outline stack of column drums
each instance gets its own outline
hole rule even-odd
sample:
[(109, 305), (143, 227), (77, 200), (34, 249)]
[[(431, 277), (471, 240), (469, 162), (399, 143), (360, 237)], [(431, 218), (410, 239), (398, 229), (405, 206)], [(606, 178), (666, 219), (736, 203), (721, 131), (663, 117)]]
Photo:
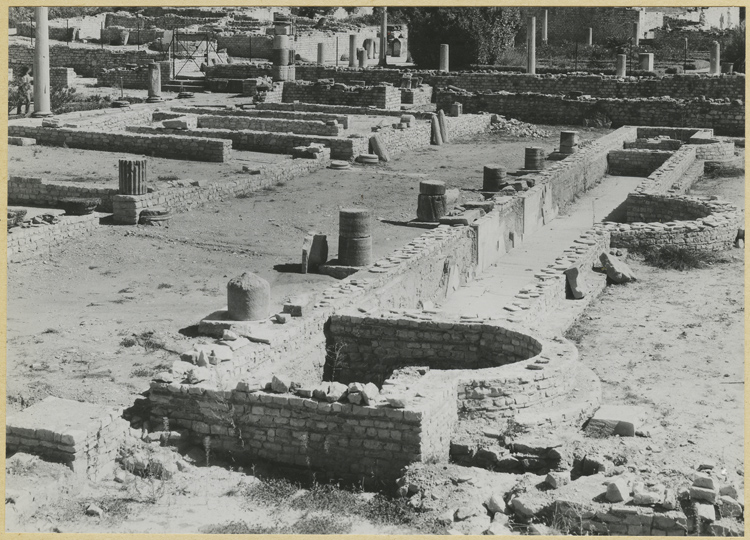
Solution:
[(436, 222), (447, 213), (447, 203), (445, 183), (441, 181), (429, 180), (420, 181), (420, 192), (418, 197), (417, 220), (423, 222)]
[(372, 223), (370, 210), (365, 208), (349, 208), (340, 210), (339, 217), (339, 242), (338, 261), (340, 265), (358, 267), (367, 266), (372, 263), (372, 240), (371, 235)]
[(272, 77), (274, 81), (286, 81), (295, 79), (295, 69), (293, 60), (294, 52), (292, 48), (293, 44), (293, 38), (291, 35), (291, 23), (288, 17), (275, 13), (274, 16), (274, 33), (272, 53)]
[(561, 131), (560, 136), (560, 147), (559, 151), (563, 154), (571, 154), (575, 153), (578, 149), (578, 132), (574, 131)]

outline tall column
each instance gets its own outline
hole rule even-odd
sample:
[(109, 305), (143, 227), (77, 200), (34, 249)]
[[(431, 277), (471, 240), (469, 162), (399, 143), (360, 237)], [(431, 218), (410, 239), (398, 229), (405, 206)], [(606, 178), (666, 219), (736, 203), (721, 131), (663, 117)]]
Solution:
[(640, 23), (638, 22), (634, 22), (632, 26), (633, 28), (633, 45), (637, 47), (638, 45), (639, 47), (640, 33)]
[(449, 45), (445, 44), (441, 44), (440, 49), (439, 72), (449, 72)]
[(624, 78), (626, 76), (627, 56), (626, 54), (618, 54), (616, 58), (616, 77), (620, 78)]
[(36, 26), (35, 35), (36, 39), (34, 52), (33, 79), (34, 85), (33, 89), (34, 105), (34, 111), (32, 116), (37, 117), (49, 116), (52, 114), (50, 103), (49, 37), (48, 22), (48, 7), (35, 7), (35, 18)]
[(590, 46), (593, 45), (593, 28), (591, 27), (589, 27), (587, 31), (587, 40), (586, 44)]
[(387, 54), (387, 8), (384, 6), (383, 10), (381, 22), (380, 41), (380, 45), (379, 66), (386, 66), (387, 64), (386, 58)]
[(161, 72), (160, 65), (157, 63), (152, 61), (148, 66), (148, 95), (147, 102), (150, 103), (160, 102), (164, 100), (161, 96)]
[(533, 16), (528, 18), (527, 35), (527, 49), (528, 53), (527, 68), (527, 73), (532, 75), (536, 73), (536, 17)]
[(639, 69), (647, 71), (653, 71), (654, 67), (654, 53), (639, 53)]
[(322, 66), (325, 62), (325, 43), (318, 43), (317, 48), (317, 63)]
[(543, 12), (542, 23), (542, 34), (541, 36), (542, 42), (545, 46), (548, 42), (548, 10), (544, 8)]
[(710, 58), (709, 75), (719, 75), (721, 70), (720, 69), (720, 45), (718, 41), (713, 41), (710, 48)]
[(361, 68), (365, 68), (366, 66), (366, 50), (363, 48), (358, 48), (357, 51), (358, 67)]
[(357, 67), (357, 59), (356, 55), (357, 53), (356, 40), (357, 36), (354, 34), (349, 34), (349, 67)]

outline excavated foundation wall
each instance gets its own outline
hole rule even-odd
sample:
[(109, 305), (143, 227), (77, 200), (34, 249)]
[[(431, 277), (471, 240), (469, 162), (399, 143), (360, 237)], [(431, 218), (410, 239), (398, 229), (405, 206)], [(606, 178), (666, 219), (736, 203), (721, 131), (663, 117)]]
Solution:
[(287, 81), (284, 85), (282, 102), (290, 103), (296, 101), (321, 104), (366, 107), (372, 106), (382, 109), (399, 109), (401, 104), (401, 94), (400, 89), (392, 86), (352, 87), (344, 89), (329, 85), (320, 85), (299, 81)]
[(92, 188), (62, 183), (45, 182), (39, 177), (10, 176), (8, 183), (8, 205), (56, 207), (61, 199), (69, 197), (94, 198), (100, 198), (101, 204), (95, 209), (100, 212), (112, 212), (112, 204), (113, 196), (118, 194), (118, 188)]
[(608, 157), (608, 172), (610, 175), (623, 176), (648, 176), (663, 164), (672, 154), (672, 152), (647, 149), (628, 149), (609, 152)]
[[(575, 90), (596, 97), (625, 98), (636, 98), (660, 96), (669, 96), (680, 99), (688, 99), (700, 94), (708, 98), (724, 98), (745, 100), (745, 80), (743, 75), (725, 75), (718, 77), (694, 75), (678, 75), (659, 77), (647, 77), (620, 79), (614, 76), (598, 75), (530, 75), (523, 73), (493, 72), (453, 72), (449, 74), (441, 74), (435, 71), (418, 71), (391, 69), (353, 69), (342, 66), (338, 67), (298, 64), (296, 68), (296, 80), (315, 81), (319, 79), (333, 79), (336, 83), (350, 84), (354, 81), (363, 81), (371, 86), (385, 81), (399, 87), (404, 74), (411, 74), (412, 78), (422, 78), (422, 82), (436, 88), (443, 88), (452, 85), (471, 92), (507, 91), (520, 93), (527, 92), (546, 94), (567, 94)], [(208, 67), (207, 78), (252, 78), (270, 74), (270, 64), (227, 64)]]
[(98, 225), (100, 216), (95, 213), (83, 216), (65, 216), (59, 223), (40, 225), (39, 227), (25, 228), (16, 227), (8, 230), (7, 243), (7, 262), (13, 263), (25, 261), (43, 253), (51, 247), (59, 244), (69, 239), (91, 233)]
[(343, 127), (339, 125), (328, 125), (324, 122), (317, 120), (296, 120), (217, 115), (200, 115), (197, 119), (198, 128), (265, 131), (283, 133), (291, 133), (303, 135), (315, 135), (333, 137), (339, 137), (343, 135)]
[(349, 129), (350, 116), (346, 115), (322, 113), (315, 113), (253, 109), (244, 110), (240, 109), (227, 110), (223, 109), (206, 107), (171, 107), (170, 110), (175, 112), (191, 114), (206, 114), (204, 115), (256, 118), (288, 119), (293, 120), (315, 120), (325, 122), (332, 120), (337, 121), (345, 129)]
[(460, 94), (450, 91), (438, 92), (436, 100), (438, 109), (449, 111), (454, 102), (462, 103), (465, 113), (481, 111), (491, 112), (528, 122), (561, 125), (584, 125), (596, 117), (609, 119), (614, 127), (626, 125), (665, 126), (694, 126), (713, 129), (717, 134), (740, 136), (744, 134), (745, 112), (743, 103), (712, 102), (697, 100), (676, 100), (671, 98), (629, 99), (602, 98), (598, 99), (569, 99), (554, 95), (505, 93), (489, 94)]
[[(101, 71), (97, 76), (97, 86), (110, 87), (114, 87), (119, 88), (122, 84), (122, 88), (133, 89), (148, 89), (149, 85), (149, 70), (147, 65), (143, 64), (135, 68), (128, 68), (122, 67), (114, 69)], [(160, 67), (162, 83), (164, 83), (172, 79), (173, 73), (172, 66), (172, 62), (157, 62)]]

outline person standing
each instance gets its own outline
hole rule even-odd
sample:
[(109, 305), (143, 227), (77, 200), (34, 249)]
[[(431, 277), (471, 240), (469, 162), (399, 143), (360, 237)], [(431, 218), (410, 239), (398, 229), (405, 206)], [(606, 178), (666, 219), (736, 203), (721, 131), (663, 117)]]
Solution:
[(21, 109), (25, 104), (25, 115), (29, 115), (33, 89), (31, 76), (29, 74), (30, 69), (25, 66), (21, 70), (21, 76), (19, 82), (19, 89), (17, 101), (17, 114), (21, 116)]

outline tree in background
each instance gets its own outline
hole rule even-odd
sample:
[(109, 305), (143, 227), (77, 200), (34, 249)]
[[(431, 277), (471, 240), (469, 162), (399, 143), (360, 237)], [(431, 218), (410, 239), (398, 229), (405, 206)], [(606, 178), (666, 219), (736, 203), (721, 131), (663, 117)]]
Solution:
[(422, 69), (433, 69), (439, 67), (439, 44), (447, 44), (450, 48), (450, 59), (451, 69), (461, 69), (473, 64), (494, 64), (502, 51), (512, 47), (517, 33), (521, 25), (520, 9), (511, 7), (465, 7), (461, 8), (393, 8), (394, 13), (408, 20), (409, 36), (409, 48), (414, 62)]
[(745, 20), (739, 26), (728, 31), (724, 43), (722, 44), (724, 49), (722, 61), (733, 62), (735, 71), (745, 73), (746, 38), (745, 33)]

